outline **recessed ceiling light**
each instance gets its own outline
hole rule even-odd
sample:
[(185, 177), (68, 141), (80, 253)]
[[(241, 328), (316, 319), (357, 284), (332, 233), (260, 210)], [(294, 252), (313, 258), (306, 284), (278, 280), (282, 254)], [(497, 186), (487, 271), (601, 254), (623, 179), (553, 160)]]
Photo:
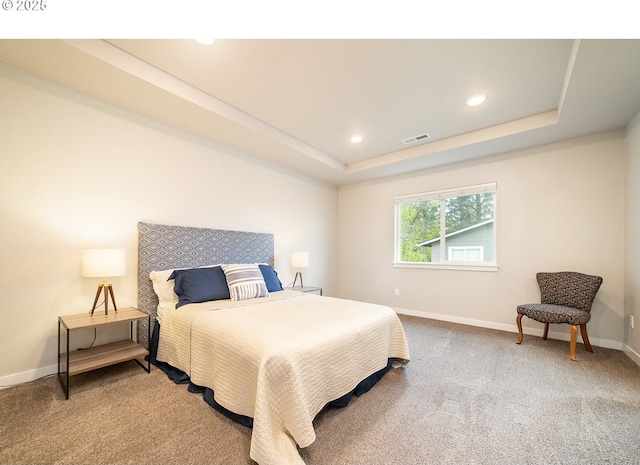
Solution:
[(352, 136), (350, 140), (354, 143), (358, 143), (362, 141), (363, 139), (363, 137), (361, 136)]
[(478, 105), (482, 103), (486, 100), (487, 95), (485, 94), (477, 94), (468, 98), (465, 103), (469, 106), (474, 106)]
[(215, 38), (207, 37), (202, 37), (194, 39), (198, 42), (204, 45), (210, 45), (214, 43), (215, 42)]

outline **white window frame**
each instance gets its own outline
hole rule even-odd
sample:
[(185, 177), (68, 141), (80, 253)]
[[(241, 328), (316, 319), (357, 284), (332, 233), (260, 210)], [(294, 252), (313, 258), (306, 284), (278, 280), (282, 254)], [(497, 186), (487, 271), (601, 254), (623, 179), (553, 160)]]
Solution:
[[(498, 271), (497, 251), (498, 199), (496, 182), (481, 184), (449, 189), (399, 196), (395, 197), (394, 220), (394, 259), (393, 266), (399, 268), (443, 269), (450, 270), (481, 271)], [(406, 262), (400, 260), (401, 253), (400, 234), (400, 208), (403, 203), (433, 200), (441, 200), (453, 197), (472, 195), (479, 193), (494, 193), (493, 214), (493, 226), (494, 262), (455, 262), (451, 261), (429, 262)], [(446, 235), (444, 231), (444, 218), (445, 212), (441, 210), (441, 222), (442, 228), (440, 249), (444, 252), (446, 248)], [(444, 253), (440, 253), (442, 258)]]

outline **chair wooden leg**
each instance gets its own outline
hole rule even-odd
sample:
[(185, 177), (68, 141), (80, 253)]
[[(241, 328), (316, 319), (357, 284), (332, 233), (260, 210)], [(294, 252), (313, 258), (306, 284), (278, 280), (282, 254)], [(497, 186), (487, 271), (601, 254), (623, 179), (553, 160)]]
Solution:
[(576, 343), (577, 339), (578, 327), (575, 325), (570, 325), (570, 357), (572, 361), (576, 361), (576, 357), (575, 353), (576, 349)]
[(581, 326), (580, 324), (581, 333), (584, 344), (587, 351), (593, 353), (593, 350), (588, 338), (586, 324), (582, 324)]
[(549, 323), (545, 323), (543, 335), (543, 340), (547, 340), (548, 333), (549, 327)]
[(519, 334), (516, 343), (520, 345), (523, 339), (523, 333), (521, 321), (523, 315), (522, 314), (518, 314), (516, 318), (516, 321)]

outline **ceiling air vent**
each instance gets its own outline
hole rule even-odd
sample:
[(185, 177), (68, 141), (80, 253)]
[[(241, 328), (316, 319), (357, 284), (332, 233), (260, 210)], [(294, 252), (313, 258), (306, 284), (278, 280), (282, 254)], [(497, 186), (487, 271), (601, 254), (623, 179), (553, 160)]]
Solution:
[(423, 141), (429, 138), (429, 135), (426, 133), (424, 133), (419, 135), (404, 139), (401, 141), (405, 144), (410, 144)]

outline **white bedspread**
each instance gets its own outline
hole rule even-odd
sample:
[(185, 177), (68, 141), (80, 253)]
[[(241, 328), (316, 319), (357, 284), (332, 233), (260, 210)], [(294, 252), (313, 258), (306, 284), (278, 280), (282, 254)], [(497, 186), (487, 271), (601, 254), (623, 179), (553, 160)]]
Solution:
[(307, 447), (316, 439), (312, 421), (323, 406), (353, 390), (360, 381), (386, 366), (388, 358), (397, 358), (406, 363), (409, 359), (409, 352), (403, 328), (395, 312), (388, 307), (291, 291), (281, 291), (264, 298), (238, 302), (220, 301), (186, 305), (163, 313), (157, 358), (185, 371), (195, 384), (213, 389), (218, 403), (232, 412), (254, 418), (250, 457), (261, 465), (304, 464), (296, 447)]

